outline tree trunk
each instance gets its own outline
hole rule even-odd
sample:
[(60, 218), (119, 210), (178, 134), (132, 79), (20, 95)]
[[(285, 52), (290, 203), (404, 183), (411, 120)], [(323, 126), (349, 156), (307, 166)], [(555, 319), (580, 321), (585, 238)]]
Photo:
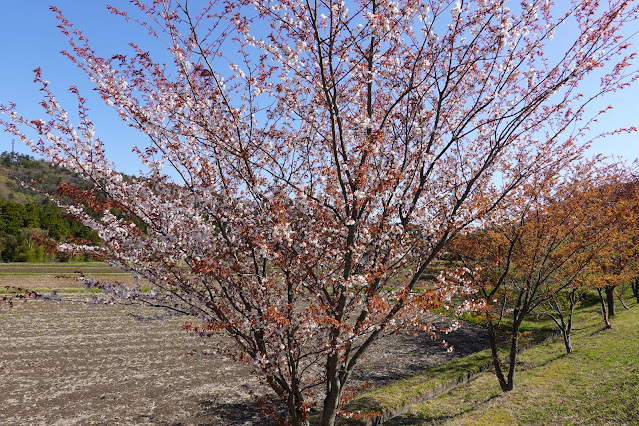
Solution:
[(631, 284), (633, 293), (636, 298), (638, 304), (639, 302), (639, 277), (634, 277)]
[(513, 320), (513, 327), (511, 332), (510, 359), (507, 387), (504, 391), (509, 391), (514, 389), (514, 378), (517, 364), (518, 350), (518, 345), (520, 333), (519, 332), (521, 321), (524, 316), (523, 312), (520, 312), (519, 315), (515, 312)]
[(508, 375), (504, 376), (501, 360), (498, 353), (496, 331), (491, 320), (488, 323), (490, 343), (494, 368), (498, 381), (503, 392), (507, 392), (514, 389), (514, 380), (518, 351), (519, 327), (519, 322), (515, 321), (511, 335), (511, 343), (509, 356)]
[(597, 290), (600, 298), (601, 308), (602, 306), (602, 312), (605, 328), (608, 329), (612, 328), (611, 324), (609, 320), (608, 312), (606, 304), (603, 295), (602, 290), (598, 288)]
[[(507, 378), (507, 381), (503, 387), (502, 385), (502, 391), (506, 392), (510, 391), (514, 389), (514, 378), (517, 360), (517, 355), (518, 355), (516, 347), (516, 343), (513, 342), (511, 345), (511, 349), (509, 357), (510, 359), (509, 366), (509, 370)], [(512, 336), (511, 339), (516, 340), (515, 336)], [(514, 344), (515, 349), (512, 348)]]
[(324, 402), (321, 422), (321, 426), (334, 426), (335, 424), (340, 392), (337, 390), (331, 390), (331, 392), (326, 395)]
[[(573, 321), (574, 313), (579, 297), (576, 289), (573, 288), (569, 295), (570, 307), (568, 321), (562, 329), (566, 351), (569, 355), (573, 351), (571, 339), (571, 333), (573, 325)], [(563, 324), (563, 318), (562, 321)]]
[(299, 392), (295, 393), (291, 392), (287, 401), (288, 405), (289, 412), (291, 416), (291, 424), (294, 426), (304, 426), (308, 425), (305, 413), (302, 412), (303, 401)]
[(605, 287), (605, 291), (607, 304), (608, 308), (608, 317), (611, 317), (615, 315), (614, 298), (614, 287)]
[(293, 426), (307, 426), (308, 422), (307, 418), (309, 414), (304, 411), (304, 400), (300, 390), (299, 382), (294, 379), (292, 381), (286, 389), (274, 378), (274, 374), (267, 377), (267, 383), (271, 388), (286, 404), (287, 411), (289, 418), (287, 419), (282, 418), (278, 415), (273, 416), (279, 423), (283, 423), (287, 420), (286, 424), (290, 424)]
[(571, 342), (571, 337), (569, 332), (563, 331), (563, 338), (566, 350), (566, 351), (568, 354), (572, 353), (573, 350)]
[(619, 293), (613, 290), (615, 294), (624, 308), (627, 310), (629, 309), (623, 298), (623, 294), (624, 292), (623, 290)]
[(579, 295), (576, 288), (572, 288), (567, 294), (570, 305), (567, 313), (567, 317), (565, 316), (559, 301), (555, 300), (554, 305), (552, 300), (548, 302), (550, 308), (554, 310), (556, 315), (548, 314), (558, 327), (555, 334), (556, 336), (560, 330), (561, 331), (567, 354), (572, 352), (571, 334), (573, 323), (574, 310), (575, 310), (577, 303), (579, 299)]
[(503, 373), (501, 360), (498, 353), (497, 340), (497, 333), (491, 320), (488, 320), (488, 324), (489, 338), (492, 356), (493, 365), (494, 367), (496, 376), (499, 382), (501, 388), (504, 392), (508, 390), (507, 387), (508, 387), (506, 379)]
[(573, 320), (574, 312), (576, 305), (577, 298), (576, 291), (574, 291), (571, 297), (570, 315), (568, 321), (565, 331), (565, 341), (567, 353), (572, 353), (571, 333), (573, 325)]
[(342, 389), (342, 384), (339, 378), (338, 368), (339, 362), (339, 357), (336, 355), (329, 355), (327, 361), (327, 376), (326, 393), (324, 401), (321, 421), (320, 426), (334, 426), (335, 424), (338, 407)]

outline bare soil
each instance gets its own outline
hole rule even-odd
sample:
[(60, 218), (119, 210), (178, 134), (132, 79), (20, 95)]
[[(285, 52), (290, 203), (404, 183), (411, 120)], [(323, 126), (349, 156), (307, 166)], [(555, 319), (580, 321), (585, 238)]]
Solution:
[[(249, 425), (270, 423), (256, 409), (247, 387), (254, 388), (258, 394), (268, 394), (268, 389), (261, 387), (245, 366), (223, 358), (200, 357), (189, 355), (192, 351), (206, 350), (209, 342), (189, 335), (180, 329), (184, 318), (145, 322), (134, 319), (136, 314), (150, 314), (149, 308), (127, 305), (103, 306), (87, 303), (88, 294), (65, 295), (65, 302), (33, 301), (18, 303), (12, 308), (0, 304), (0, 424), (14, 425), (25, 424), (70, 425), (80, 424)], [(487, 340), (482, 328), (466, 325), (445, 337), (457, 350), (449, 355), (439, 342), (433, 341), (426, 335), (411, 336), (395, 335), (382, 340), (370, 351), (353, 376), (351, 386), (368, 380), (376, 387), (450, 360), (485, 348)], [(442, 326), (448, 319), (433, 317)]]
[[(45, 274), (34, 274), (12, 275), (0, 274), (0, 289), (4, 289), (7, 285), (29, 289), (44, 290), (50, 290), (59, 289), (63, 290), (70, 289), (85, 289), (84, 285), (78, 281), (79, 274), (62, 271), (58, 274), (51, 273)], [(86, 277), (99, 280), (122, 282), (129, 285), (134, 284), (134, 279), (131, 275), (125, 274), (103, 274), (85, 274)]]
[(0, 263), (0, 274), (43, 274), (74, 273), (95, 274), (104, 273), (108, 274), (117, 273), (122, 273), (119, 270), (104, 263), (98, 262), (82, 262), (70, 263), (62, 262), (40, 263)]

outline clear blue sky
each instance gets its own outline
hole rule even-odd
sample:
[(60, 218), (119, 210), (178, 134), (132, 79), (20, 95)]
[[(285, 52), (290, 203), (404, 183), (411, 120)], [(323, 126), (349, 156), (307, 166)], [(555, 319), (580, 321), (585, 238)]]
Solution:
[[(108, 1), (104, 0), (24, 0), (3, 2), (0, 23), (0, 98), (3, 103), (14, 102), (18, 105), (18, 111), (33, 118), (45, 118), (38, 103), (43, 97), (33, 81), (33, 70), (38, 67), (42, 68), (44, 78), (50, 81), (52, 90), (58, 99), (71, 114), (75, 109), (76, 101), (67, 89), (72, 85), (79, 87), (82, 95), (90, 99), (91, 118), (96, 127), (96, 133), (106, 144), (110, 160), (115, 162), (120, 170), (129, 173), (137, 173), (139, 168), (135, 155), (131, 153), (131, 145), (145, 145), (144, 137), (121, 122), (116, 113), (108, 107), (91, 90), (92, 86), (82, 71), (59, 53), (68, 47), (65, 37), (60, 33), (54, 13), (49, 10), (49, 5), (57, 5), (69, 20), (89, 38), (93, 47), (100, 55), (108, 57), (117, 52), (126, 50), (128, 41), (149, 39), (147, 35), (134, 24), (129, 24), (106, 10), (106, 4), (129, 6), (125, 0)], [(12, 135), (0, 132), (0, 151), (10, 150)], [(16, 152), (30, 153), (29, 149), (16, 141)]]
[[(65, 39), (56, 27), (56, 20), (48, 8), (51, 3), (57, 5), (73, 23), (87, 35), (98, 53), (106, 57), (125, 49), (127, 41), (149, 38), (133, 24), (126, 24), (121, 18), (111, 15), (104, 7), (110, 3), (127, 8), (128, 4), (125, 0), (20, 0), (22, 1), (3, 1), (0, 20), (0, 101), (5, 102), (13, 101), (18, 104), (20, 111), (35, 118), (42, 117), (41, 109), (37, 104), (41, 96), (34, 83), (32, 70), (39, 66), (60, 100), (68, 99), (67, 108), (73, 110), (73, 99), (66, 96), (66, 89), (71, 85), (77, 85), (85, 96), (90, 95), (90, 86), (81, 71), (76, 68), (58, 52), (67, 47)], [(102, 101), (93, 97), (91, 107), (97, 135), (106, 143), (110, 157), (123, 172), (136, 173), (138, 168), (129, 148), (135, 144), (144, 145), (144, 140), (139, 134), (120, 122), (115, 113), (105, 106)], [(603, 100), (604, 105), (612, 104), (615, 109), (604, 117), (597, 130), (610, 130), (617, 127), (639, 126), (639, 86)], [(608, 155), (614, 155), (632, 161), (639, 156), (639, 134), (612, 136), (599, 141), (592, 151)], [(11, 150), (11, 135), (0, 132), (0, 151)], [(27, 152), (26, 148), (16, 142), (16, 151)]]

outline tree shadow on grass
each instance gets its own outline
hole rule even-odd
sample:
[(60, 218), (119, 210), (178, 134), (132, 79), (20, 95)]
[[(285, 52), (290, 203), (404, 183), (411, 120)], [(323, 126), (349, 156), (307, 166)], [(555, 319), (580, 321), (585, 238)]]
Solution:
[(568, 356), (567, 352), (564, 352), (551, 356), (550, 356), (541, 362), (537, 363), (538, 362), (522, 362), (518, 361), (517, 363), (518, 369), (517, 367), (517, 372), (519, 372), (531, 370), (541, 368)]
[(467, 413), (471, 412), (477, 408), (487, 403), (503, 394), (501, 392), (491, 396), (483, 401), (477, 402), (472, 406), (455, 413), (455, 414), (436, 416), (422, 416), (410, 414), (405, 414), (392, 419), (384, 423), (385, 425), (394, 426), (410, 426), (427, 423), (438, 424), (445, 421), (454, 419)]

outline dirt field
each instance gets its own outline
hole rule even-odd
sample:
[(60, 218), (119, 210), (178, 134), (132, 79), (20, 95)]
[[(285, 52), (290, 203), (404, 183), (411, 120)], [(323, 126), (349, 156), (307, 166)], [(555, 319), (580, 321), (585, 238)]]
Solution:
[(16, 286), (24, 288), (41, 290), (64, 289), (81, 289), (85, 287), (76, 279), (82, 274), (91, 278), (123, 282), (130, 285), (135, 281), (132, 275), (121, 272), (102, 263), (58, 263), (40, 264), (16, 263), (0, 264), (0, 290), (8, 286)]
[[(54, 274), (46, 274), (40, 275), (36, 274), (12, 275), (4, 275), (0, 274), (0, 289), (4, 289), (7, 286), (16, 286), (28, 289), (42, 290), (65, 289), (85, 289), (84, 285), (77, 280), (77, 274), (72, 274), (64, 273), (60, 275)], [(122, 282), (126, 284), (132, 284), (134, 280), (132, 276), (125, 274), (88, 274), (87, 277), (102, 280), (106, 280)]]
[[(0, 305), (0, 425), (40, 424), (53, 425), (95, 424), (163, 424), (250, 425), (267, 423), (255, 408), (249, 394), (243, 385), (256, 386), (257, 380), (250, 376), (245, 366), (220, 358), (200, 358), (184, 354), (193, 350), (207, 349), (207, 342), (190, 336), (181, 330), (182, 319), (146, 322), (136, 321), (132, 315), (151, 312), (135, 306), (98, 306), (82, 302), (90, 296), (83, 294), (67, 295), (65, 302), (30, 301), (16, 304), (13, 308)], [(455, 357), (485, 348), (485, 339), (479, 329), (468, 326), (446, 337), (457, 349), (454, 355), (447, 355), (439, 343), (433, 342), (426, 336), (394, 336), (377, 345), (362, 363), (351, 384), (367, 380), (377, 386)], [(258, 388), (258, 393), (268, 392), (268, 388)]]

